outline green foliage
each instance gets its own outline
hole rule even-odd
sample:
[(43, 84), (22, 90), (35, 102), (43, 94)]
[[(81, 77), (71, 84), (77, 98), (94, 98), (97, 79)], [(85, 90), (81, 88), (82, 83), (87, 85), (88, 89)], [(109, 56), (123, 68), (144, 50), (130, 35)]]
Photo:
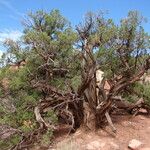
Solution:
[(21, 140), (21, 137), (18, 135), (13, 135), (10, 139), (2, 140), (0, 140), (0, 146), (1, 150), (6, 150), (10, 149), (15, 145)]
[[(81, 52), (76, 45), (80, 44), (78, 35), (71, 27), (70, 23), (62, 16), (58, 10), (53, 10), (49, 13), (42, 11), (38, 11), (34, 13), (29, 13), (29, 17), (27, 21), (24, 22), (25, 27), (23, 36), (20, 41), (7, 40), (5, 44), (7, 51), (2, 57), (0, 61), (2, 66), (0, 69), (0, 80), (7, 79), (9, 83), (9, 89), (6, 91), (0, 82), (0, 97), (4, 96), (8, 92), (16, 109), (14, 113), (7, 113), (3, 106), (0, 105), (0, 124), (6, 124), (19, 129), (25, 133), (28, 133), (37, 128), (34, 113), (34, 107), (38, 105), (39, 100), (49, 96), (49, 93), (41, 88), (35, 88), (35, 83), (44, 83), (53, 87), (66, 91), (72, 86), (77, 91), (78, 86), (81, 84)], [(148, 55), (146, 50), (150, 48), (149, 36), (142, 27), (142, 17), (136, 12), (129, 12), (128, 17), (120, 22), (120, 25), (115, 25), (112, 19), (105, 19), (103, 15), (97, 17), (94, 13), (89, 13), (86, 15), (88, 24), (90, 15), (94, 19), (92, 23), (93, 27), (89, 29), (88, 41), (90, 45), (94, 45), (93, 51), (98, 65), (105, 72), (105, 76), (109, 79), (116, 75), (120, 75), (128, 76), (138, 71), (138, 67), (142, 66), (141, 60), (145, 59)], [(146, 98), (147, 102), (150, 103), (150, 93), (149, 95), (150, 85), (135, 84), (132, 88), (142, 97)], [(55, 124), (58, 122), (57, 114), (53, 110), (49, 110), (41, 115), (48, 122)], [(17, 134), (8, 141), (0, 141), (0, 147), (3, 149), (7, 149), (18, 142), (20, 138)], [(49, 145), (52, 134), (52, 130), (48, 130), (42, 137), (41, 142), (44, 145)], [(138, 98), (133, 95), (125, 95), (129, 102), (135, 102)], [(10, 64), (17, 64), (19, 69), (14, 71), (10, 69)], [(124, 64), (122, 62), (121, 56), (123, 56), (131, 69), (129, 73), (128, 67)], [(19, 62), (23, 60), (26, 62), (25, 66), (19, 67)], [(67, 70), (67, 73), (61, 74), (61, 69)], [(58, 69), (58, 73), (53, 71)], [(67, 82), (70, 86), (65, 86)]]
[(149, 83), (145, 84), (143, 84), (137, 83), (134, 88), (134, 90), (138, 93), (140, 97), (143, 97), (146, 102), (150, 105), (150, 91), (149, 93), (150, 89), (150, 84)]
[[(37, 124), (35, 120), (34, 112), (34, 108), (37, 104), (40, 99), (44, 97), (43, 93), (33, 88), (32, 81), (41, 80), (46, 82), (51, 85), (55, 87), (59, 87), (66, 90), (65, 81), (66, 76), (55, 75), (47, 80), (47, 75), (46, 71), (42, 67), (45, 63), (49, 63), (46, 69), (60, 68), (64, 68), (70, 70), (70, 77), (68, 78), (73, 78), (76, 71), (72, 70), (72, 68), (77, 68), (80, 63), (76, 64), (77, 60), (73, 57), (77, 57), (78, 53), (74, 49), (74, 45), (77, 39), (77, 35), (72, 29), (69, 22), (62, 16), (58, 10), (52, 10), (49, 14), (42, 11), (38, 11), (35, 13), (29, 13), (29, 21), (24, 22), (25, 27), (24, 34), (20, 42), (15, 42), (11, 40), (6, 40), (5, 45), (8, 51), (2, 56), (1, 62), (3, 66), (0, 70), (0, 80), (6, 78), (9, 83), (9, 87), (8, 91), (10, 96), (14, 99), (12, 101), (17, 110), (12, 113), (6, 113), (2, 106), (0, 109), (1, 114), (5, 114), (0, 119), (0, 124), (6, 124), (19, 129), (25, 133), (29, 133), (37, 128)], [(48, 112), (44, 113), (42, 117), (48, 122), (56, 124), (58, 122), (57, 117), (54, 111), (50, 110)], [(42, 143), (47, 145), (50, 143), (50, 139), (52, 135), (52, 131), (48, 130), (43, 136), (41, 140)], [(8, 141), (5, 145), (3, 141), (1, 143), (3, 147), (7, 148), (17, 143), (20, 139), (12, 137), (10, 142)], [(1, 96), (5, 95), (6, 90), (2, 85), (0, 89)], [(19, 66), (17, 70), (10, 69), (10, 64), (15, 64)], [(20, 63), (23, 59), (26, 63), (25, 66), (19, 67)], [(45, 62), (45, 58), (50, 55), (52, 55), (52, 58)]]
[[(142, 16), (136, 11), (130, 11), (126, 19), (122, 19), (120, 23), (120, 25), (116, 25), (111, 21), (113, 20), (106, 20), (100, 28), (98, 29), (99, 35), (102, 39), (98, 48), (98, 51), (96, 51), (96, 56), (99, 64), (102, 70), (104, 70), (108, 76), (109, 77), (114, 76), (114, 74), (119, 75), (119, 74), (129, 76), (127, 75), (135, 73), (138, 71), (138, 67), (142, 65), (141, 61), (143, 56), (147, 54), (147, 49), (149, 49), (150, 44), (149, 40), (149, 36), (144, 30), (142, 27), (142, 23), (144, 20)], [(128, 68), (133, 68), (129, 70), (128, 69)]]
[[(69, 22), (62, 16), (58, 10), (53, 10), (49, 13), (44, 13), (43, 11), (39, 11), (35, 13), (29, 13), (30, 21), (33, 24), (31, 25), (27, 22), (25, 31), (24, 40), (24, 41), (26, 45), (30, 45), (29, 57), (27, 59), (27, 66), (30, 73), (36, 76), (38, 80), (44, 80), (47, 78), (46, 82), (48, 82), (53, 85), (57, 87), (59, 86), (62, 90), (66, 88), (64, 82), (65, 78), (59, 75), (55, 75), (51, 77), (47, 77), (46, 69), (49, 70), (55, 68), (64, 68), (72, 72), (74, 66), (78, 66), (76, 65), (77, 59), (73, 62), (74, 56), (78, 53), (75, 53), (73, 46), (77, 39), (77, 35), (72, 29)], [(46, 57), (50, 55), (54, 56), (46, 61)], [(42, 67), (46, 62), (47, 64), (47, 68)]]
[(41, 141), (41, 145), (47, 146), (48, 147), (50, 145), (52, 136), (53, 134), (52, 130), (47, 130), (47, 132), (42, 136)]
[(129, 94), (124, 97), (126, 101), (131, 102), (129, 103), (134, 103), (139, 99), (137, 95), (131, 95)]
[(131, 90), (135, 91), (133, 93), (133, 94), (126, 93), (125, 90), (123, 96), (127, 101), (128, 101), (132, 103), (135, 103), (138, 99), (142, 97), (146, 103), (150, 105), (150, 94), (149, 92), (150, 88), (150, 84), (148, 83), (144, 84), (146, 83), (142, 83), (136, 82), (138, 83), (134, 83), (131, 88)]
[(12, 114), (10, 115), (11, 114), (7, 114), (3, 113), (6, 111), (1, 109), (1, 112), (6, 115), (1, 116), (0, 121), (1, 124), (7, 124), (13, 126), (17, 126), (16, 123), (15, 118), (14, 120), (11, 118), (16, 116)]
[(45, 120), (48, 120), (46, 121), (50, 123), (57, 124), (58, 123), (58, 119), (57, 116), (53, 110), (48, 110), (48, 111), (44, 116)]
[(78, 75), (74, 76), (71, 80), (71, 84), (73, 88), (77, 91), (77, 89), (81, 83), (81, 77)]

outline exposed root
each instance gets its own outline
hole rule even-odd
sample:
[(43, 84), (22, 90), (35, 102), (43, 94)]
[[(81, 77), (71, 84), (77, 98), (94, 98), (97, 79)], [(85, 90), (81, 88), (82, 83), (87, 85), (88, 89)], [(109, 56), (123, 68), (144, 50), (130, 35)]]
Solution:
[(44, 120), (41, 116), (39, 106), (36, 106), (34, 110), (34, 115), (35, 113), (36, 120), (39, 124), (41, 129), (43, 129), (46, 128), (44, 129), (51, 128), (52, 130), (56, 129), (55, 126), (44, 121)]
[(105, 114), (107, 120), (109, 124), (112, 129), (112, 130), (115, 134), (116, 130), (116, 129), (112, 122), (112, 120), (107, 110)]

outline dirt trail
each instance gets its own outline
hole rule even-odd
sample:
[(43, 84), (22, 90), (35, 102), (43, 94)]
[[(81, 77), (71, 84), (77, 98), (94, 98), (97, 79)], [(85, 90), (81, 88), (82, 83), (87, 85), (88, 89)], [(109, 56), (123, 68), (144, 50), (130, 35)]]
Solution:
[(78, 129), (76, 133), (69, 136), (67, 136), (67, 130), (63, 129), (56, 134), (56, 138), (54, 142), (54, 147), (48, 149), (51, 150), (100, 150), (128, 150), (128, 146), (129, 142), (133, 139), (136, 139), (143, 143), (143, 144), (140, 149), (141, 150), (150, 150), (150, 118), (146, 116), (139, 115), (135, 117), (129, 116), (114, 116), (113, 119), (115, 126), (117, 129), (117, 133), (112, 133), (111, 129), (107, 126), (103, 129), (104, 130), (100, 129), (94, 132), (90, 132), (82, 129)]

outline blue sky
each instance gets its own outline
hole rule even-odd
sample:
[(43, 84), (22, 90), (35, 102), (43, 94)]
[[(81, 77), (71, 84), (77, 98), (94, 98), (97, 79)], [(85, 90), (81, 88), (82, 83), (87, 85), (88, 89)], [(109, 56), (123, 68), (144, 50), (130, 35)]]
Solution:
[[(74, 26), (83, 20), (84, 14), (88, 11), (98, 12), (99, 10), (106, 11), (109, 13), (105, 16), (112, 18), (116, 23), (118, 23), (120, 19), (126, 17), (127, 14), (129, 10), (137, 10), (142, 13), (143, 16), (147, 18), (148, 22), (148, 23), (144, 25), (145, 30), (150, 33), (150, 0), (0, 0), (0, 43), (3, 42), (4, 39), (9, 37), (15, 40), (17, 40), (22, 34), (23, 26), (21, 25), (21, 21), (26, 14), (30, 11), (35, 11), (41, 9), (46, 10), (44, 11), (49, 11), (53, 9), (59, 9), (61, 12), (72, 24)], [(0, 45), (0, 49), (2, 48), (1, 43)]]

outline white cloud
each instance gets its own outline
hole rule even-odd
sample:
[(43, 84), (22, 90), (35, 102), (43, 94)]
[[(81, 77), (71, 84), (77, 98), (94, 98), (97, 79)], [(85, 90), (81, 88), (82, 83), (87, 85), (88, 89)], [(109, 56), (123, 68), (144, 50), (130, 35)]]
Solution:
[(19, 39), (23, 34), (21, 31), (17, 30), (7, 30), (9, 29), (1, 31), (0, 32), (0, 43), (2, 43), (7, 39), (11, 39), (15, 41)]

